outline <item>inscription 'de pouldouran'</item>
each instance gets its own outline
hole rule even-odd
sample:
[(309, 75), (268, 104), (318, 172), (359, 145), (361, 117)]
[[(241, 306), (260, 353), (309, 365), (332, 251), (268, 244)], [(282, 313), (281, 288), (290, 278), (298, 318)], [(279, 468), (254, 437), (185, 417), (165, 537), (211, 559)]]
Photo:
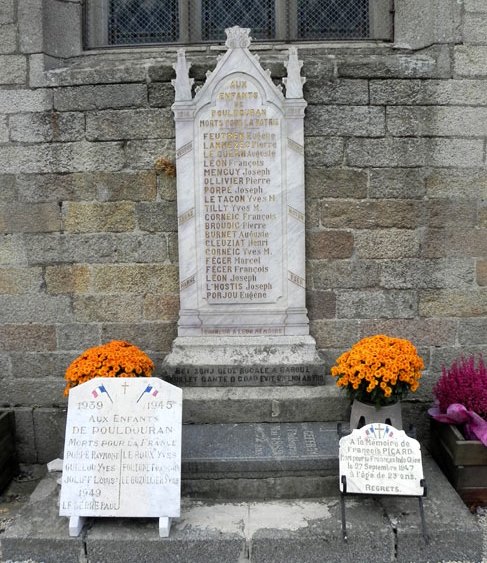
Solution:
[(201, 158), (200, 168), (205, 254), (205, 296), (209, 303), (248, 302), (275, 302), (280, 294), (278, 266), (282, 252), (281, 219), (280, 162), (281, 158), (280, 137), (281, 120), (274, 108), (263, 104), (258, 89), (251, 81), (232, 78), (225, 81), (216, 95), (216, 103), (199, 116), (198, 125)]

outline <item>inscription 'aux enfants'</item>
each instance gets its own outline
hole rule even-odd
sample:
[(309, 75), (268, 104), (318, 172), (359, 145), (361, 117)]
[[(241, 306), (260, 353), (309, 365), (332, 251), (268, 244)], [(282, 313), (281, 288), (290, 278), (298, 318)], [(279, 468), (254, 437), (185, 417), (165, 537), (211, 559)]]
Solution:
[(271, 281), (278, 276), (269, 275), (272, 263), (271, 256), (278, 257), (282, 250), (280, 239), (271, 234), (279, 228), (281, 204), (280, 183), (273, 172), (280, 161), (280, 116), (272, 107), (263, 105), (258, 88), (248, 80), (228, 79), (215, 96), (216, 103), (203, 113), (198, 122), (200, 147), (203, 154), (201, 161), (202, 205), (204, 214), (206, 299), (212, 303), (227, 303), (231, 301), (272, 301), (277, 298), (275, 284)]

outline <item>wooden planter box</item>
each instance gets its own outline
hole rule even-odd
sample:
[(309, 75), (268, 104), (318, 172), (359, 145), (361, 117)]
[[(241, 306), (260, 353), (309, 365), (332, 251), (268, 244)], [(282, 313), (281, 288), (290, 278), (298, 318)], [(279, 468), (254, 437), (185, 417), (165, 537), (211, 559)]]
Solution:
[(17, 471), (17, 462), (15, 452), (15, 441), (14, 437), (15, 433), (15, 422), (14, 413), (10, 411), (6, 411), (4, 412), (0, 412), (0, 493), (6, 488)]
[(487, 503), (487, 448), (480, 441), (472, 440), (466, 440), (456, 426), (443, 423), (432, 420), (432, 425), (430, 449), (435, 459), (459, 494), (466, 503)]

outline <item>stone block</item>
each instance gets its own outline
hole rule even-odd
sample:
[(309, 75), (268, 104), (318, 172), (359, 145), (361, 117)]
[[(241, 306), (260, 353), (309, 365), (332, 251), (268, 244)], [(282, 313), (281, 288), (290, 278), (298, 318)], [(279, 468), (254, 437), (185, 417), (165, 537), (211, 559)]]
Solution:
[(0, 55), (0, 84), (5, 85), (25, 84), (27, 77), (27, 62), (25, 56), (16, 54), (9, 54), (7, 55)]
[(12, 371), (10, 354), (6, 353), (0, 353), (0, 379), (6, 379), (11, 377), (12, 375)]
[(485, 203), (486, 202), (482, 202), (480, 207), (478, 211), (478, 226), (481, 228), (486, 229), (487, 227), (487, 207)]
[(464, 3), (465, 11), (468, 12), (487, 13), (487, 6), (483, 0), (464, 0)]
[(482, 353), (485, 356), (487, 349), (486, 345), (464, 345), (462, 346), (438, 347), (432, 348), (432, 356), (430, 369), (431, 377), (430, 387), (432, 387), (441, 374), (443, 367), (449, 368), (453, 361), (460, 359), (462, 357), (477, 356)]
[(22, 236), (17, 234), (13, 235), (1, 235), (0, 254), (0, 265), (26, 265), (27, 261), (26, 252)]
[(465, 288), (473, 287), (475, 275), (475, 269), (474, 260), (469, 258), (433, 259), (410, 258), (401, 260), (388, 260), (382, 265), (380, 285), (385, 288), (398, 289), (424, 289)]
[(367, 194), (367, 175), (366, 171), (354, 169), (338, 168), (330, 168), (332, 169), (307, 167), (306, 170), (305, 185), (307, 205), (309, 205), (309, 198), (354, 198), (358, 199), (365, 198)]
[(42, 284), (42, 268), (34, 267), (29, 268), (23, 267), (9, 266), (11, 267), (0, 267), (0, 294), (26, 294), (39, 292)]
[(167, 83), (149, 83), (148, 86), (148, 99), (150, 107), (165, 107), (170, 108), (174, 100), (174, 89), (172, 85)]
[(9, 295), (0, 296), (0, 310), (2, 310), (2, 321), (6, 323), (13, 323), (17, 324), (30, 323), (58, 323), (66, 322), (72, 319), (72, 312), (70, 301), (68, 297), (60, 296), (49, 296), (41, 294), (33, 294), (26, 300), (25, 296)]
[(306, 303), (308, 311), (309, 320), (317, 320), (334, 318), (336, 313), (336, 292), (331, 291), (314, 290), (316, 291), (308, 291), (307, 296)]
[(349, 166), (366, 167), (397, 167), (442, 166), (463, 168), (482, 167), (482, 144), (480, 139), (434, 138), (399, 138), (369, 139), (351, 138), (346, 149), (346, 161)]
[(483, 169), (461, 170), (448, 170), (434, 169), (429, 171), (426, 177), (426, 192), (429, 198), (462, 199), (479, 200), (487, 199), (487, 172)]
[(43, 39), (43, 4), (42, 0), (18, 0), (17, 7), (17, 13), (18, 19), (20, 52), (25, 53), (42, 53), (44, 44)]
[(385, 201), (357, 200), (353, 201), (347, 200), (328, 200), (321, 201), (321, 224), (327, 228), (335, 228), (339, 227), (353, 229), (364, 229), (369, 228), (374, 229), (384, 227), (411, 228), (417, 227), (421, 219), (421, 208), (419, 202), (399, 200), (393, 201)]
[(475, 77), (479, 78), (487, 76), (487, 46), (458, 45), (454, 47), (454, 71), (456, 76), (470, 78)]
[(321, 225), (321, 201), (317, 200), (309, 200), (306, 202), (305, 215), (305, 224), (308, 229), (318, 229)]
[(16, 179), (15, 175), (11, 174), (0, 175), (0, 202), (9, 202), (13, 201), (17, 199), (17, 192)]
[(345, 144), (343, 138), (337, 137), (324, 138), (316, 137), (307, 137), (305, 140), (305, 161), (308, 166), (312, 167), (337, 166), (342, 164)]
[(324, 79), (319, 77), (316, 79), (307, 79), (303, 89), (304, 93), (304, 97), (308, 104), (331, 104), (342, 105), (340, 104), (350, 105), (354, 104), (359, 105), (367, 105), (369, 96), (367, 80), (338, 79), (332, 80)]
[(487, 290), (483, 288), (478, 289), (466, 290), (421, 290), (419, 293), (419, 312), (421, 316), (428, 317), (478, 317), (487, 315)]
[(165, 294), (150, 294), (144, 295), (144, 319), (151, 321), (176, 321), (178, 318), (180, 302), (179, 301), (179, 294), (176, 293), (172, 294), (163, 293)]
[(332, 288), (361, 288), (374, 287), (378, 286), (380, 279), (380, 266), (376, 260), (334, 260), (312, 264), (310, 275), (307, 275), (308, 279), (312, 279), (314, 288), (326, 290)]
[(418, 256), (419, 251), (419, 242), (418, 233), (412, 230), (398, 229), (379, 229), (369, 231), (365, 230), (355, 232), (355, 250), (358, 257), (367, 259), (374, 258), (381, 258), (385, 259), (398, 258), (406, 258)]
[(474, 44), (485, 44), (487, 35), (487, 19), (485, 13), (471, 13), (467, 12), (464, 16), (463, 27), (463, 39), (465, 43)]
[(91, 274), (89, 267), (85, 265), (77, 264), (79, 265), (68, 265), (48, 266), (45, 271), (45, 283), (48, 294), (78, 294), (86, 293), (90, 290)]
[(175, 143), (173, 139), (149, 140), (139, 141), (128, 141), (125, 150), (126, 165), (129, 169), (136, 170), (152, 170), (155, 162), (159, 157), (164, 156), (170, 159), (174, 159)]
[(82, 233), (91, 232), (122, 232), (133, 231), (135, 227), (135, 208), (133, 202), (122, 202), (88, 203), (68, 202), (64, 217), (64, 228), (66, 232)]
[(426, 209), (428, 216), (427, 224), (431, 229), (455, 227), (460, 228), (471, 228), (475, 226), (477, 222), (477, 209), (476, 202), (472, 201), (440, 199), (435, 199), (427, 203)]
[(17, 48), (17, 29), (16, 25), (12, 24), (5, 24), (0, 26), (0, 54), (10, 54), (15, 52)]
[(171, 351), (171, 346), (174, 339), (177, 335), (177, 331), (175, 322), (152, 322), (148, 323), (124, 324), (118, 324), (110, 323), (102, 326), (102, 341), (114, 340), (127, 340), (139, 347), (146, 352), (154, 351), (167, 353)]
[(40, 408), (35, 408), (33, 412), (34, 429), (35, 435), (38, 463), (48, 463), (54, 459), (63, 457), (64, 441), (66, 418), (66, 409)]
[(425, 194), (425, 173), (423, 169), (407, 168), (384, 168), (375, 169), (373, 168), (369, 170), (369, 197), (381, 199), (421, 199)]
[(52, 108), (52, 92), (46, 89), (30, 90), (0, 90), (0, 113), (10, 114), (24, 112), (40, 112), (48, 110)]
[(50, 113), (38, 113), (16, 114), (9, 117), (10, 135), (11, 141), (34, 143), (34, 142), (69, 141), (77, 141), (83, 139), (84, 135), (84, 115), (81, 113), (65, 112), (67, 113), (48, 112)]
[(12, 203), (3, 205), (0, 211), (0, 230), (7, 233), (26, 232), (34, 233), (37, 232), (55, 232), (60, 230), (61, 226), (61, 215), (59, 205), (54, 203)]
[(19, 463), (32, 464), (37, 462), (37, 457), (33, 418), (33, 409), (29, 407), (19, 407), (15, 409), (15, 425), (16, 431), (15, 436), (16, 452)]
[(64, 388), (64, 383), (63, 379), (67, 368), (70, 364), (83, 350), (73, 352), (32, 352), (28, 351), (24, 352), (11, 352), (13, 376), (19, 388), (23, 386), (21, 380), (30, 378), (35, 374), (39, 381), (49, 380), (51, 377), (63, 383), (61, 390), (56, 391), (59, 400), (56, 402), (56, 397), (52, 397), (51, 402), (44, 403), (40, 403), (34, 399), (32, 403), (25, 402), (25, 404), (37, 405), (42, 404), (50, 406), (59, 402), (62, 398), (62, 389)]
[(435, 136), (439, 137), (446, 136), (455, 136), (484, 137), (487, 133), (487, 108), (475, 107), (458, 107), (429, 106), (425, 107), (388, 107), (386, 115), (387, 119), (387, 131), (394, 136)]
[(90, 200), (96, 199), (96, 192), (95, 187), (85, 180), (88, 174), (75, 173), (77, 174), (21, 174), (17, 178), (18, 199), (23, 202), (29, 202), (36, 203), (52, 201), (53, 202), (65, 201)]
[(479, 319), (475, 319), (461, 320), (458, 329), (458, 342), (462, 345), (486, 345), (487, 323), (487, 318), (481, 318)]
[(177, 232), (177, 211), (175, 203), (161, 202), (154, 202), (148, 203), (145, 202), (137, 204), (136, 209), (137, 222), (139, 229), (143, 231), (154, 232), (160, 231), (163, 232)]
[(5, 23), (11, 23), (15, 21), (14, 0), (3, 0), (0, 6), (0, 23), (4, 24)]
[(306, 113), (305, 128), (305, 134), (309, 136), (332, 135), (342, 136), (369, 137), (377, 137), (384, 136), (385, 132), (385, 113), (383, 108), (379, 108), (367, 106), (358, 106), (354, 107), (344, 106), (316, 106), (310, 105), (307, 109)]
[(87, 296), (75, 296), (73, 300), (74, 320), (77, 322), (139, 322), (142, 318), (142, 297), (133, 295), (122, 296), (108, 295), (99, 296), (97, 295), (89, 295)]
[(426, 231), (421, 246), (421, 255), (428, 258), (445, 257), (461, 257), (468, 256), (481, 258), (487, 255), (487, 229), (477, 228), (449, 228), (447, 229), (431, 229)]
[(176, 267), (172, 265), (127, 264), (125, 265), (111, 265), (95, 266), (93, 269), (93, 289), (97, 294), (102, 293), (109, 293), (113, 294), (120, 293), (142, 294), (153, 293), (177, 293), (179, 288), (178, 283), (178, 271)]
[(9, 139), (9, 133), (7, 125), (7, 116), (0, 116), (0, 143), (7, 143)]
[(414, 318), (417, 313), (417, 295), (415, 291), (409, 290), (374, 290), (360, 291), (342, 290), (337, 293), (337, 317), (345, 319), (380, 318)]
[[(396, 337), (410, 340), (417, 346), (429, 347), (442, 346), (454, 346), (456, 342), (457, 330), (457, 324), (456, 320), (437, 319), (374, 319), (363, 321), (360, 326), (360, 332), (359, 339), (376, 334), (386, 334)], [(425, 347), (421, 352), (426, 365), (428, 351)]]
[[(169, 83), (175, 76), (175, 72), (171, 64), (167, 62), (161, 60), (157, 61), (153, 61), (148, 67), (148, 76), (150, 83)], [(202, 75), (198, 76), (198, 67), (194, 67), (194, 69), (192, 64), (191, 75), (199, 79), (204, 79), (206, 70), (200, 70), (201, 74)], [(208, 60), (209, 65), (207, 70), (214, 70), (215, 66), (215, 61)], [(174, 89), (171, 85), (171, 87), (174, 94)]]
[(145, 84), (120, 84), (90, 85), (82, 85), (75, 87), (67, 87), (54, 90), (54, 108), (59, 111), (85, 111), (101, 109), (109, 109), (129, 107), (141, 107), (146, 105), (147, 93)]
[[(26, 377), (17, 378), (13, 378), (2, 381), (2, 400), (6, 405), (25, 406), (30, 406), (34, 405), (41, 406), (66, 405), (66, 401), (63, 397), (64, 381), (60, 378), (42, 377), (44, 378), (32, 377), (36, 370), (23, 373)], [(32, 366), (37, 365), (33, 361)]]
[(360, 321), (352, 320), (341, 320), (315, 320), (310, 322), (310, 334), (315, 338), (318, 349), (328, 348), (339, 349), (345, 349), (351, 346), (358, 340), (360, 328)]
[(175, 177), (168, 176), (164, 174), (157, 174), (157, 183), (158, 193), (161, 198), (168, 201), (176, 201), (177, 197), (176, 181)]
[(132, 109), (130, 110), (107, 110), (100, 112), (90, 112), (86, 113), (86, 131), (87, 139), (96, 141), (105, 140), (168, 138), (174, 137), (174, 121), (172, 118), (172, 113), (170, 109)]
[(137, 173), (129, 172), (121, 172), (107, 173), (103, 172), (86, 174), (84, 176), (84, 185), (92, 193), (96, 193), (96, 198), (100, 201), (151, 201), (156, 199), (157, 192), (156, 183), (156, 176), (154, 172), (148, 172), (142, 171)]
[(341, 230), (328, 230), (308, 233), (307, 240), (307, 254), (308, 258), (322, 260), (324, 259), (349, 258), (353, 255), (354, 239), (352, 232)]
[(487, 260), (479, 260), (477, 261), (476, 270), (476, 274), (477, 284), (480, 286), (487, 286)]
[(179, 257), (178, 250), (178, 236), (174, 233), (170, 233), (167, 235), (168, 249), (168, 258), (172, 264), (178, 264)]
[(58, 350), (67, 351), (82, 351), (88, 348), (102, 344), (101, 343), (101, 329), (100, 325), (94, 324), (89, 324), (78, 323), (74, 324), (65, 324), (56, 326), (57, 344)]
[(53, 325), (31, 324), (2, 324), (0, 327), (0, 350), (5, 351), (48, 351), (56, 349), (56, 341), (55, 328)]

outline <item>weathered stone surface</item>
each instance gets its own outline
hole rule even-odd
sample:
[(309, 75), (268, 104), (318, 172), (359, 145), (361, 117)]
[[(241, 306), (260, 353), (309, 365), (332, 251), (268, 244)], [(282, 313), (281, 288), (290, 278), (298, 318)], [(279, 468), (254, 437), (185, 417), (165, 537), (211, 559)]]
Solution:
[(0, 23), (9, 23), (14, 22), (14, 0), (4, 0), (0, 7)]
[(485, 345), (486, 341), (485, 335), (487, 334), (487, 318), (479, 318), (481, 319), (462, 320), (460, 321), (458, 331), (458, 340), (461, 345)]
[(426, 207), (428, 215), (428, 224), (431, 229), (454, 227), (467, 229), (474, 227), (477, 223), (477, 219), (478, 215), (476, 205), (471, 201), (444, 199), (438, 199), (430, 201)]
[(369, 169), (369, 197), (374, 198), (415, 199), (419, 199), (423, 197), (425, 193), (425, 173), (422, 169), (408, 168), (393, 168), (375, 169)]
[(93, 269), (93, 288), (96, 293), (102, 293), (119, 294), (123, 293), (142, 294), (158, 292), (163, 293), (177, 293), (179, 288), (178, 283), (178, 271), (176, 267), (172, 265), (129, 264), (125, 265), (113, 265), (95, 266)]
[(466, 43), (473, 44), (486, 44), (487, 28), (487, 22), (484, 14), (465, 13), (464, 17), (463, 26), (463, 38)]
[(482, 288), (481, 289), (466, 291), (456, 290), (423, 290), (419, 292), (419, 315), (427, 317), (474, 317), (485, 316), (487, 313), (487, 290)]
[(169, 138), (174, 137), (174, 123), (172, 119), (170, 110), (156, 109), (132, 109), (128, 110), (120, 110), (114, 111), (108, 110), (101, 112), (86, 113), (86, 134), (88, 140), (111, 140), (134, 139)]
[(95, 295), (89, 295), (85, 296), (75, 296), (73, 302), (74, 320), (77, 322), (135, 322), (141, 318), (142, 312), (142, 301), (141, 297), (132, 295), (125, 296), (113, 295), (105, 295), (101, 296)]
[(139, 323), (137, 321), (130, 324), (106, 324), (102, 326), (102, 341), (113, 340), (128, 340), (143, 349), (149, 351), (168, 353), (171, 349), (171, 345), (176, 335), (176, 327), (174, 322), (161, 322)]
[(37, 203), (50, 201), (55, 202), (63, 201), (92, 200), (96, 197), (96, 192), (94, 187), (87, 180), (88, 174), (74, 173), (76, 174), (22, 174), (17, 176), (16, 183), (18, 191), (18, 199), (23, 202), (32, 202)]
[(157, 231), (168, 232), (177, 232), (177, 211), (175, 203), (161, 202), (157, 202), (149, 203), (143, 202), (138, 204), (137, 205), (136, 210), (137, 224), (142, 231), (157, 232)]
[(43, 14), (42, 12), (43, 4), (42, 0), (17, 0), (17, 13), (19, 33), (19, 44), (21, 53), (39, 53), (43, 51), (43, 28), (42, 24)]
[(0, 90), (0, 112), (5, 114), (24, 112), (40, 112), (48, 110), (52, 108), (52, 92), (46, 89), (30, 90)]
[(83, 176), (85, 188), (95, 193), (99, 201), (148, 201), (155, 200), (156, 196), (156, 175), (152, 172), (141, 171), (136, 173), (128, 172), (117, 172), (111, 173), (105, 172), (86, 174)]
[(44, 275), (47, 292), (51, 294), (71, 294), (86, 293), (90, 288), (91, 274), (89, 268), (85, 265), (61, 265), (57, 266), (48, 266), (45, 271)]
[(175, 145), (173, 139), (162, 139), (158, 140), (128, 141), (126, 146), (125, 153), (126, 164), (127, 168), (134, 170), (152, 170), (155, 162), (161, 155), (174, 161), (174, 155)]
[(308, 200), (305, 211), (305, 223), (308, 229), (318, 229), (321, 225), (321, 200)]
[(483, 286), (487, 286), (487, 260), (478, 260), (476, 269), (477, 281), (478, 285)]
[[(401, 338), (409, 339), (417, 346), (452, 346), (456, 344), (457, 324), (456, 320), (436, 319), (383, 319), (377, 320), (373, 319), (362, 322), (361, 327), (360, 338), (377, 334), (389, 334)], [(423, 357), (426, 365), (427, 363), (427, 357)]]
[(381, 276), (381, 286), (388, 288), (404, 289), (425, 288), (472, 288), (475, 276), (475, 267), (473, 259), (466, 258), (429, 260), (425, 259), (409, 258), (402, 260), (388, 260), (382, 265)]
[(483, 13), (487, 12), (487, 5), (482, 1), (484, 0), (464, 0), (464, 6), (466, 11), (468, 12), (472, 12)]
[(64, 113), (51, 112), (47, 113), (41, 113), (19, 114), (13, 115), (9, 118), (10, 134), (11, 141), (22, 142), (31, 142), (70, 141), (78, 141), (84, 138), (84, 115), (79, 112), (75, 113), (69, 112)]
[(4, 143), (8, 142), (9, 137), (9, 133), (7, 125), (7, 117), (5, 116), (0, 116), (0, 143)]
[(0, 294), (24, 294), (33, 293), (39, 291), (42, 283), (42, 272), (41, 268), (33, 267), (34, 268), (18, 267), (0, 267)]
[(471, 139), (443, 138), (436, 139), (432, 138), (397, 138), (375, 139), (357, 139), (351, 138), (346, 151), (346, 158), (348, 165), (362, 167), (412, 167), (429, 165), (434, 166), (452, 166), (461, 168), (478, 167), (482, 165), (482, 144), (480, 140)]
[(306, 167), (305, 187), (307, 202), (307, 207), (310, 203), (310, 198), (362, 198), (366, 197), (367, 191), (367, 175), (366, 171), (354, 169), (338, 168), (331, 169)]
[(174, 101), (174, 89), (171, 84), (165, 83), (152, 83), (148, 85), (148, 99), (150, 107), (170, 107)]
[(145, 84), (118, 84), (114, 85), (108, 84), (106, 85), (92, 85), (73, 87), (59, 88), (54, 91), (54, 108), (59, 111), (85, 111), (101, 109), (105, 109), (129, 107), (141, 107), (145, 105), (147, 96)]
[(71, 350), (75, 351), (82, 350), (101, 344), (101, 327), (97, 324), (91, 324), (78, 323), (74, 324), (65, 324), (56, 326), (57, 345), (59, 350)]
[(316, 340), (317, 348), (334, 348), (344, 350), (352, 345), (358, 340), (359, 332), (359, 321), (355, 320), (343, 320), (316, 320), (310, 322), (310, 332)]
[(385, 117), (383, 108), (376, 108), (365, 106), (350, 107), (344, 106), (323, 106), (310, 106), (306, 111), (307, 119), (305, 122), (305, 133), (310, 136), (325, 135), (354, 136), (376, 137), (383, 136), (385, 132)]
[(470, 78), (473, 77), (487, 77), (487, 46), (457, 45), (454, 49), (454, 71), (457, 76)]
[(38, 463), (48, 463), (54, 459), (63, 457), (63, 450), (62, 445), (64, 440), (66, 419), (66, 413), (65, 409), (54, 409), (42, 408), (35, 408), (33, 412), (33, 416), (36, 447), (38, 454)]
[(122, 232), (133, 231), (135, 227), (135, 207), (133, 202), (122, 202), (88, 203), (68, 202), (64, 216), (64, 227), (67, 232), (79, 233), (100, 232)]
[(357, 256), (361, 258), (404, 258), (417, 256), (419, 252), (419, 241), (417, 231), (402, 229), (394, 229), (389, 229), (365, 230), (355, 232), (355, 248)]
[(309, 232), (307, 239), (307, 254), (310, 259), (316, 259), (349, 258), (352, 256), (354, 245), (354, 240), (352, 232), (341, 230), (331, 230), (327, 231)]
[[(36, 363), (32, 362), (30, 371), (19, 374), (26, 377), (7, 379), (2, 381), (2, 403), (6, 405), (25, 406), (51, 406), (64, 405), (66, 402), (63, 396), (64, 382), (61, 376), (56, 379), (49, 377), (41, 378), (32, 376), (40, 362), (36, 354), (33, 356), (37, 358)], [(14, 376), (16, 375), (14, 369)]]
[(417, 295), (415, 291), (405, 290), (386, 290), (352, 291), (349, 290), (337, 292), (337, 317), (345, 319), (378, 318), (414, 318), (417, 313)]
[(20, 264), (24, 265), (27, 263), (26, 252), (21, 235), (16, 234), (14, 235), (10, 234), (1, 236), (0, 253), (0, 265), (16, 265)]
[(429, 258), (450, 256), (455, 257), (471, 256), (481, 258), (487, 255), (487, 229), (450, 228), (446, 229), (431, 229), (426, 232), (421, 247), (421, 255)]
[(0, 327), (0, 349), (3, 351), (47, 351), (56, 349), (56, 341), (55, 328), (53, 325), (37, 324), (2, 324)]
[(33, 294), (27, 299), (23, 296), (14, 295), (12, 296), (8, 295), (0, 296), (0, 308), (2, 311), (2, 320), (6, 323), (41, 323), (64, 322), (72, 320), (71, 305), (68, 297), (50, 296), (39, 294)]
[(14, 53), (17, 47), (16, 43), (17, 33), (17, 27), (13, 24), (7, 24), (3, 25), (0, 25), (0, 54), (7, 54)]
[(368, 101), (368, 84), (367, 80), (354, 80), (346, 79), (324, 80), (321, 78), (316, 79), (308, 78), (304, 86), (304, 97), (309, 104), (348, 104), (367, 105)]
[(427, 136), (455, 136), (484, 137), (487, 133), (487, 108), (473, 107), (457, 107), (430, 106), (426, 107), (387, 107), (387, 131), (395, 136), (412, 136), (416, 137)]
[(61, 224), (61, 215), (59, 206), (55, 203), (11, 203), (3, 205), (0, 211), (0, 232), (10, 233), (21, 232), (54, 232), (59, 231)]
[(49, 55), (55, 57), (72, 57), (79, 56), (82, 51), (82, 14), (81, 5), (75, 2), (61, 2), (57, 0), (45, 0), (43, 5), (44, 13), (49, 16), (44, 18), (43, 24), (44, 38), (44, 51)]
[(25, 463), (32, 464), (37, 462), (37, 455), (33, 419), (33, 409), (29, 407), (19, 407), (14, 410), (15, 416), (15, 426), (16, 432), (15, 436), (16, 444), (16, 451), (19, 463)]
[(376, 260), (337, 260), (333, 261), (327, 261), (320, 263), (314, 263), (311, 268), (311, 274), (307, 277), (312, 279), (314, 288), (326, 290), (332, 288), (371, 288), (379, 285), (380, 275), (380, 266)]
[(144, 295), (144, 320), (153, 320), (176, 321), (179, 313), (179, 294), (177, 293), (172, 294), (164, 293), (165, 294)]
[(17, 199), (17, 193), (16, 180), (15, 175), (11, 174), (2, 174), (0, 177), (0, 202), (9, 202), (13, 201)]
[(310, 320), (316, 320), (330, 318), (334, 318), (336, 313), (336, 293), (332, 291), (311, 291), (307, 293), (307, 299), (306, 301)]
[(487, 199), (487, 173), (484, 169), (458, 170), (448, 170), (434, 169), (429, 172), (426, 177), (426, 187), (428, 198), (455, 198), (471, 200), (480, 199)]
[(336, 166), (342, 164), (344, 148), (345, 146), (343, 138), (337, 137), (326, 138), (312, 137), (308, 137), (305, 141), (305, 160), (308, 166), (314, 167), (327, 166)]
[[(14, 378), (18, 378), (15, 385), (25, 393), (24, 384), (21, 380), (31, 378), (35, 373), (38, 382), (44, 382), (53, 378), (63, 384), (65, 372), (69, 364), (83, 351), (80, 349), (75, 352), (69, 352), (65, 351), (59, 352), (36, 352), (28, 351), (11, 353), (12, 361), (12, 371)], [(32, 395), (22, 395), (23, 404), (50, 406), (57, 404), (62, 400), (62, 388), (55, 391), (58, 395), (51, 397), (51, 401), (48, 400), (28, 402)]]
[(0, 84), (10, 85), (11, 84), (25, 84), (26, 80), (27, 66), (26, 57), (21, 55), (13, 54), (9, 54), (7, 55), (0, 55)]

